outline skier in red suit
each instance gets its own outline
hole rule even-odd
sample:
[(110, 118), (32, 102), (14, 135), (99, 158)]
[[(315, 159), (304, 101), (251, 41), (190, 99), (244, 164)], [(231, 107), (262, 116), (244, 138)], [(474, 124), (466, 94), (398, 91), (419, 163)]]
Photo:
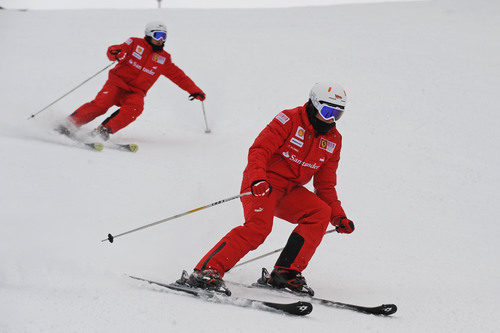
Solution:
[[(259, 283), (266, 284), (276, 288), (287, 288), (295, 291), (313, 294), (301, 273), (307, 266), (317, 247), (321, 241), (329, 223), (335, 226), (339, 233), (351, 233), (354, 229), (354, 223), (347, 218), (336, 193), (336, 170), (339, 163), (342, 137), (334, 125), (343, 114), (346, 101), (345, 91), (340, 85), (333, 83), (318, 83), (312, 88), (309, 101), (305, 105), (280, 112), (258, 136), (249, 150), (247, 166), (243, 174), (241, 193), (250, 191), (252, 195), (241, 197), (245, 220), (244, 224), (233, 229), (226, 235), (201, 259), (186, 282), (191, 286), (228, 292), (222, 279), (225, 272), (232, 268), (242, 257), (262, 244), (271, 231), (274, 215), (297, 225), (277, 261), (271, 274), (264, 274)], [(313, 178), (314, 193), (303, 186)]]
[(83, 105), (69, 116), (70, 124), (79, 127), (106, 113), (111, 106), (115, 105), (121, 107), (106, 119), (102, 123), (93, 133), (100, 135), (103, 139), (108, 140), (110, 134), (115, 133), (132, 122), (142, 113), (144, 105), (144, 98), (150, 88), (161, 75), (166, 76), (182, 89), (188, 92), (191, 100), (196, 99), (203, 101), (205, 97), (204, 93), (183, 71), (172, 62), (170, 54), (163, 50), (167, 34), (166, 26), (160, 22), (152, 22), (146, 25), (145, 38), (130, 38), (125, 42), (119, 45), (113, 45), (108, 48), (107, 55), (111, 61), (118, 61), (117, 65), (109, 72), (109, 78), (94, 100)]

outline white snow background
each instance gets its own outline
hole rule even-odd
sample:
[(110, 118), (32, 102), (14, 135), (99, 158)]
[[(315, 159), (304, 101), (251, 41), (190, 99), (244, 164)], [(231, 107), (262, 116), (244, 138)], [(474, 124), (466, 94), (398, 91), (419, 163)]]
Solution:
[[(498, 95), (500, 84), (500, 3), (496, 1), (435, 1), (339, 5), (277, 9), (50, 10), (38, 11), (0, 10), (0, 173), (0, 332), (139, 332), (368, 332), (494, 332), (499, 330), (499, 209), (500, 121)], [(227, 231), (243, 222), (241, 204), (236, 200), (119, 238), (112, 244), (100, 242), (106, 237), (237, 194), (249, 147), (262, 128), (281, 110), (305, 103), (311, 85), (320, 80), (336, 80), (348, 88), (348, 109), (337, 126), (343, 135), (338, 191), (348, 216), (355, 221), (356, 231), (352, 235), (327, 234), (304, 274), (319, 297), (372, 306), (387, 303), (397, 303), (399, 311), (389, 319), (315, 305), (312, 314), (302, 318), (227, 305), (213, 304), (162, 290), (125, 277), (130, 273), (171, 283), (184, 268), (189, 270)], [(200, 102), (188, 102), (187, 94), (162, 77), (149, 92), (144, 112), (136, 122), (113, 136), (116, 141), (140, 144), (136, 154), (108, 150), (98, 153), (76, 147), (71, 141), (52, 132), (52, 125), (94, 97), (107, 78), (105, 72), (30, 121), (28, 117), (107, 65), (106, 46), (120, 43), (131, 36), (142, 36), (145, 23), (157, 19), (167, 22), (169, 33), (166, 47), (175, 61), (207, 94), (206, 109), (212, 134), (205, 134)], [(276, 218), (273, 231), (262, 246), (243, 260), (283, 247), (294, 226)], [(248, 284), (256, 280), (263, 265), (271, 269), (277, 254), (230, 271), (224, 278)], [(231, 286), (234, 294), (269, 300), (291, 301), (297, 297), (287, 298)], [(83, 128), (90, 130), (104, 120), (103, 116)], [(4, 8), (14, 1), (0, 1)]]

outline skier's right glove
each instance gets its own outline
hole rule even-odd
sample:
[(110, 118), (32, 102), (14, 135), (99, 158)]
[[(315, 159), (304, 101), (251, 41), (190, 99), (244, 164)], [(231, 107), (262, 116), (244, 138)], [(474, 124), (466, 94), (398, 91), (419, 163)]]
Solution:
[(265, 180), (255, 180), (251, 185), (251, 193), (255, 196), (259, 196), (270, 195), (272, 191), (272, 186)]
[(124, 59), (126, 55), (126, 52), (124, 52), (120, 49), (116, 49), (110, 48), (107, 53), (108, 59), (111, 61), (120, 61)]
[(350, 220), (343, 216), (336, 218), (333, 222), (332, 220), (332, 225), (337, 226), (336, 231), (339, 233), (344, 233), (349, 234), (353, 232), (355, 228), (354, 223)]
[(202, 92), (196, 92), (189, 95), (189, 100), (191, 101), (195, 99), (197, 99), (201, 101), (204, 101), (206, 97), (204, 93)]

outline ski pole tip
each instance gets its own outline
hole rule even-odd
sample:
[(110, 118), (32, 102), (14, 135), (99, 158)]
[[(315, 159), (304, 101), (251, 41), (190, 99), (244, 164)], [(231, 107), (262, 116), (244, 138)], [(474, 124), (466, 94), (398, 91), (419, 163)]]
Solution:
[(113, 243), (114, 239), (114, 237), (110, 234), (109, 233), (107, 238), (102, 240), (101, 242), (103, 242), (110, 241), (108, 242)]

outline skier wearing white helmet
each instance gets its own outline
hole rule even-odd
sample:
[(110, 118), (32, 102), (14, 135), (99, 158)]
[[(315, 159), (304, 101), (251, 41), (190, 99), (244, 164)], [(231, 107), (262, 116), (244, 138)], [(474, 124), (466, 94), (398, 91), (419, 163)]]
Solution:
[(69, 136), (72, 129), (77, 128), (93, 120), (97, 117), (103, 115), (114, 105), (120, 107), (107, 118), (93, 131), (93, 135), (98, 135), (105, 140), (109, 139), (110, 134), (115, 133), (131, 123), (142, 113), (144, 105), (144, 97), (160, 75), (164, 75), (189, 94), (189, 100), (197, 99), (203, 101), (205, 97), (205, 93), (178, 67), (172, 62), (170, 54), (163, 50), (167, 35), (167, 28), (163, 22), (154, 21), (147, 24), (145, 28), (145, 38), (132, 37), (120, 45), (113, 45), (108, 48), (107, 55), (110, 61), (117, 61), (117, 65), (109, 71), (109, 78), (102, 89), (92, 101), (83, 105), (69, 116), (67, 124), (60, 125), (56, 130)]
[[(248, 153), (248, 163), (243, 174), (241, 193), (251, 192), (252, 194), (241, 198), (245, 219), (244, 224), (233, 229), (227, 234), (198, 262), (189, 278), (181, 281), (192, 287), (210, 289), (230, 293), (222, 279), (223, 275), (250, 251), (262, 244), (271, 231), (275, 216), (297, 225), (269, 275), (265, 269), (257, 283), (275, 288), (292, 290), (296, 292), (312, 295), (313, 291), (307, 284), (302, 272), (307, 266), (321, 240), (329, 224), (335, 226), (338, 233), (351, 234), (354, 230), (354, 223), (347, 218), (339, 200), (335, 187), (337, 183), (336, 171), (339, 163), (342, 138), (335, 125), (345, 111), (347, 97), (344, 89), (337, 83), (325, 82), (315, 84), (310, 91), (310, 99), (305, 105), (280, 112), (256, 138)], [(313, 178), (314, 193), (303, 186)]]

